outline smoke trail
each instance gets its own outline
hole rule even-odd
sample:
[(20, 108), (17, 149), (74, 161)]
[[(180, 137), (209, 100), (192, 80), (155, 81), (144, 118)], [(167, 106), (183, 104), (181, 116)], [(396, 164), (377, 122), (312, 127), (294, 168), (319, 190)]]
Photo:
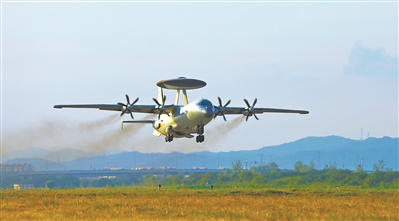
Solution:
[(79, 131), (89, 131), (98, 128), (102, 128), (118, 121), (119, 120), (119, 116), (117, 115), (112, 115), (103, 119), (93, 121), (79, 124)]
[(118, 115), (112, 115), (101, 119), (88, 122), (79, 123), (63, 122), (57, 120), (45, 121), (38, 125), (9, 133), (5, 133), (3, 137), (2, 148), (3, 154), (11, 151), (25, 149), (34, 146), (50, 150), (58, 150), (68, 148), (76, 149), (80, 143), (92, 139), (96, 133), (99, 138), (109, 125), (113, 125), (118, 121), (119, 117)]
[[(138, 138), (137, 132), (144, 126), (152, 126), (147, 124), (143, 124), (131, 124), (124, 126), (124, 130), (115, 130), (103, 132), (100, 137), (94, 137), (88, 142), (82, 146), (83, 149), (97, 152), (107, 150), (107, 149), (112, 150), (132, 150), (133, 146), (133, 140)], [(152, 115), (147, 115), (141, 120), (149, 120), (155, 117)]]
[[(214, 127), (208, 125), (205, 129), (205, 142), (201, 144), (196, 143), (195, 138), (189, 139), (185, 138), (177, 139), (170, 143), (166, 143), (163, 136), (159, 137), (152, 136), (148, 131), (152, 131), (151, 125), (141, 124), (130, 124), (125, 126), (124, 130), (120, 130), (119, 115), (113, 115), (105, 118), (88, 122), (78, 123), (55, 121), (46, 121), (38, 126), (24, 129), (19, 131), (3, 135), (3, 154), (15, 150), (25, 149), (34, 146), (50, 150), (74, 149), (99, 153), (105, 150), (114, 150), (137, 151), (146, 153), (155, 152), (161, 152), (168, 153), (176, 151), (186, 153), (207, 150), (211, 150), (233, 130), (239, 126), (243, 121), (245, 117), (241, 116), (237, 117), (230, 121), (218, 125)], [(73, 156), (72, 150), (69, 155), (61, 157), (69, 159), (78, 158), (84, 156)], [(139, 130), (144, 127), (149, 127), (145, 134), (140, 134)], [(146, 115), (143, 120), (153, 119), (154, 115)], [(57, 159), (49, 159), (57, 162)]]
[(211, 137), (208, 138), (213, 139), (213, 142), (218, 142), (225, 136), (230, 132), (236, 128), (242, 123), (244, 122), (245, 116), (239, 116), (228, 122), (225, 124), (221, 124), (214, 128), (212, 128), (209, 130), (209, 136), (208, 134), (206, 135)]
[(196, 143), (195, 137), (190, 139), (184, 138), (175, 139), (170, 143), (165, 143), (163, 136), (159, 137), (149, 136), (146, 135), (138, 139), (134, 140), (134, 150), (146, 153), (157, 152), (169, 153), (177, 151), (178, 152), (187, 153), (200, 151), (213, 150), (217, 144), (225, 138), (232, 131), (236, 128), (243, 122), (244, 122), (245, 116), (238, 116), (232, 120), (225, 123), (220, 124), (214, 127), (208, 126), (205, 127), (205, 134), (204, 132), (205, 139), (205, 143)]
[(237, 128), (240, 124), (244, 122), (245, 116), (238, 116), (231, 121), (227, 121), (227, 123), (223, 123), (218, 125), (215, 127), (211, 128), (207, 131), (205, 131), (205, 142), (199, 145), (199, 148), (195, 151), (208, 150), (212, 150), (212, 148), (215, 148), (215, 145), (222, 141), (230, 132)]

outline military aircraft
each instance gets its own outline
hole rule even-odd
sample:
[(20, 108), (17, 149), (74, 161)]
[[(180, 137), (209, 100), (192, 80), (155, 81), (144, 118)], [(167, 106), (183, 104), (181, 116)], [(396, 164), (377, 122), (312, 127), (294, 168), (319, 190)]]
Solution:
[[(246, 122), (252, 116), (259, 120), (256, 114), (260, 114), (268, 112), (279, 113), (289, 113), (308, 114), (310, 111), (302, 110), (276, 109), (274, 108), (255, 108), (257, 101), (256, 97), (251, 106), (245, 98), (244, 101), (247, 107), (228, 107), (231, 101), (229, 100), (223, 105), (220, 96), (218, 100), (219, 105), (214, 105), (208, 100), (203, 98), (195, 100), (189, 103), (187, 95), (187, 90), (196, 89), (206, 86), (206, 82), (196, 79), (191, 79), (183, 77), (174, 79), (162, 80), (157, 82), (158, 90), (158, 99), (153, 98), (155, 104), (151, 105), (135, 105), (139, 99), (138, 97), (131, 103), (128, 95), (126, 93), (126, 103), (121, 102), (114, 104), (83, 104), (61, 105), (55, 105), (54, 108), (93, 108), (101, 110), (113, 111), (117, 111), (121, 112), (122, 130), (124, 123), (140, 123), (151, 124), (154, 129), (153, 135), (157, 136), (164, 135), (166, 142), (171, 142), (175, 138), (183, 138), (181, 137), (193, 138), (196, 133), (196, 142), (201, 143), (205, 141), (204, 132), (204, 128), (210, 121), (221, 115), (226, 122), (225, 115), (236, 114), (241, 114), (246, 116)], [(175, 103), (170, 105), (166, 105), (166, 96), (163, 95), (163, 89), (176, 90), (176, 94)], [(148, 113), (157, 115), (154, 120), (134, 120), (133, 113)], [(129, 121), (123, 121), (123, 114), (129, 114), (133, 120)], [(184, 99), (184, 105), (178, 105), (181, 91)]]

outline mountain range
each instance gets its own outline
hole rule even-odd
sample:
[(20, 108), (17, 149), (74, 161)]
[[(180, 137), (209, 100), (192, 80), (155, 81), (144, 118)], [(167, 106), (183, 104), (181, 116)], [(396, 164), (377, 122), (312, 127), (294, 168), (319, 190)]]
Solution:
[(106, 168), (104, 167), (129, 169), (134, 168), (146, 168), (173, 167), (179, 169), (194, 168), (231, 168), (233, 162), (240, 160), (244, 168), (261, 165), (270, 162), (276, 162), (280, 168), (293, 169), (295, 162), (301, 161), (308, 165), (312, 160), (318, 169), (322, 169), (327, 165), (337, 164), (337, 168), (354, 170), (358, 164), (362, 164), (365, 170), (373, 170), (373, 166), (380, 160), (384, 160), (386, 167), (398, 171), (398, 150), (399, 138), (384, 137), (380, 138), (369, 138), (365, 140), (354, 140), (337, 136), (328, 136), (326, 137), (307, 137), (296, 141), (273, 146), (269, 146), (254, 150), (247, 150), (223, 152), (197, 152), (184, 154), (179, 152), (167, 153), (153, 153), (125, 152), (110, 150), (105, 152), (97, 153), (71, 149), (66, 149), (58, 151), (51, 151), (36, 147), (32, 147), (25, 150), (14, 151), (2, 155), (3, 163), (29, 163), (35, 166), (35, 171), (78, 170), (98, 170)]

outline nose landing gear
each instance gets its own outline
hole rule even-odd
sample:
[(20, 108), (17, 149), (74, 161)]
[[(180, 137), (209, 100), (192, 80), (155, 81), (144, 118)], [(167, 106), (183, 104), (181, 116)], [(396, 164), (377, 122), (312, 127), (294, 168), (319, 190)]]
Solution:
[(197, 128), (197, 132), (198, 136), (196, 137), (196, 141), (197, 143), (201, 143), (204, 142), (204, 138), (205, 139), (203, 134), (204, 132), (204, 126), (202, 125), (198, 125)]
[(170, 127), (168, 127), (167, 131), (167, 135), (165, 137), (165, 142), (169, 142), (173, 141), (173, 135), (171, 134), (172, 130), (172, 129), (171, 125)]

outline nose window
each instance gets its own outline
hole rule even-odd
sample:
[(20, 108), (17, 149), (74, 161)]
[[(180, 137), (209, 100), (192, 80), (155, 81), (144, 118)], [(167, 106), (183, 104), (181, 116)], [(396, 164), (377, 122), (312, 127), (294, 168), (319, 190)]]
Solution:
[(202, 100), (199, 104), (202, 106), (211, 106), (211, 105), (210, 101), (206, 100)]

